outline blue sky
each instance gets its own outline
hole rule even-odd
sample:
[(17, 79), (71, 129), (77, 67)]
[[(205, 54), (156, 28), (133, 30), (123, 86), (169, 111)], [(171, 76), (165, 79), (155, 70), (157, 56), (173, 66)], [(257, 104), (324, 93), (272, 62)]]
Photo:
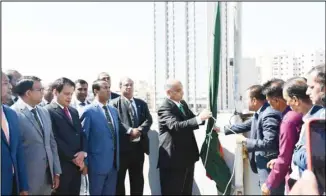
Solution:
[[(127, 75), (137, 79), (150, 80), (153, 67), (153, 3), (147, 2), (113, 2), (91, 3), (84, 2), (66, 3), (2, 3), (2, 55), (3, 59), (2, 64), (3, 70), (11, 68), (19, 70), (24, 74), (31, 74), (40, 76), (46, 83), (64, 75), (72, 79), (83, 78), (91, 82), (99, 72), (106, 71), (112, 75), (114, 81), (113, 88), (117, 88), (119, 77)], [(243, 4), (243, 45), (244, 55), (255, 55), (262, 51), (292, 49), (305, 49), (310, 48), (314, 49), (325, 48), (325, 4), (313, 2), (294, 2), (288, 3), (272, 2), (268, 3), (262, 2), (249, 2)]]

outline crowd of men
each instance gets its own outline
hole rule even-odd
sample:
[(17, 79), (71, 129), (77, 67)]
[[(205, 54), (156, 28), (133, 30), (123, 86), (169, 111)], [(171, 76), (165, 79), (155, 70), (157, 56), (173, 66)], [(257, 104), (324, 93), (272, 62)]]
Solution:
[[(11, 70), (2, 74), (1, 176), (2, 180), (1, 193), (5, 195), (19, 194), (24, 195), (125, 195), (125, 177), (128, 169), (131, 195), (142, 195), (144, 186), (143, 168), (145, 154), (150, 154), (148, 133), (152, 124), (152, 118), (146, 102), (134, 97), (134, 81), (127, 77), (122, 78), (119, 83), (121, 95), (111, 92), (111, 77), (103, 71), (91, 85), (94, 101), (87, 100), (89, 87), (87, 81), (80, 79), (74, 82), (67, 78), (63, 77), (43, 86), (41, 79), (35, 76), (23, 76), (17, 71)], [(228, 134), (251, 131), (249, 139), (237, 133), (237, 140), (242, 142), (249, 154), (252, 171), (258, 174), (262, 195), (281, 194), (288, 192), (306, 169), (305, 126), (303, 126), (309, 118), (316, 117), (325, 118), (325, 64), (313, 68), (307, 75), (307, 79), (298, 76), (285, 81), (275, 78), (262, 85), (254, 85), (247, 89), (247, 98), (250, 110), (255, 112), (254, 117), (244, 123), (225, 127), (224, 132)], [(194, 132), (211, 117), (211, 112), (205, 109), (196, 116), (183, 99), (183, 87), (180, 81), (170, 78), (165, 84), (166, 98), (158, 109), (159, 147), (158, 167), (160, 171), (161, 195), (191, 195), (194, 175), (194, 165), (200, 158)], [(224, 131), (216, 127), (217, 132)]]
[[(224, 131), (226, 135), (236, 133), (242, 133), (250, 131), (250, 137), (247, 138), (239, 134), (235, 137), (241, 142), (249, 154), (250, 165), (253, 172), (258, 174), (259, 178), (259, 183), (263, 195), (282, 195), (289, 192), (293, 185), (301, 176), (303, 171), (307, 170), (307, 160), (305, 135), (308, 120), (312, 118), (320, 118), (325, 119), (325, 64), (314, 67), (310, 70), (306, 77), (294, 77), (284, 81), (280, 79), (272, 79), (261, 85), (254, 85), (248, 88), (247, 95), (247, 99), (250, 110), (255, 112), (251, 119), (243, 123), (225, 127)], [(325, 179), (318, 181), (321, 193), (325, 191)]]

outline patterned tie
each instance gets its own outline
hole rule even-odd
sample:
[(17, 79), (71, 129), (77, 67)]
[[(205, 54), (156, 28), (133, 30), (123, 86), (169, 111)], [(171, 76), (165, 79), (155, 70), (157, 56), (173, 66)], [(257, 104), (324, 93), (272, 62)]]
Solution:
[(138, 126), (138, 119), (136, 111), (132, 103), (133, 103), (133, 100), (130, 100), (129, 109), (129, 111), (131, 115), (132, 124), (133, 128), (137, 128)]
[(35, 108), (30, 111), (32, 112), (34, 117), (36, 121), (39, 126), (39, 127), (42, 132), (44, 138), (44, 131), (40, 120), (37, 114), (37, 112)]
[(2, 129), (4, 133), (8, 143), (9, 143), (10, 139), (9, 136), (10, 138), (9, 134), (9, 131), (8, 130), (6, 117), (3, 111), (3, 108), (2, 110)]
[(107, 119), (109, 128), (113, 139), (114, 147), (115, 149), (116, 147), (116, 143), (115, 132), (113, 124), (110, 116), (109, 113), (107, 106), (103, 106), (104, 112), (105, 110), (105, 115)]
[(182, 104), (180, 104), (179, 107), (178, 107), (183, 114), (186, 115), (185, 111)]
[(69, 112), (68, 107), (64, 107), (63, 109), (65, 114), (68, 119), (72, 122), (72, 119)]

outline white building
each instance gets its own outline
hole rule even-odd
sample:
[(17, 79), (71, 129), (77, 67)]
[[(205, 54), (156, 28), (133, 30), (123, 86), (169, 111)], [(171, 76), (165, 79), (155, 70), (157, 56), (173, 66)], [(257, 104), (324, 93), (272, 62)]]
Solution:
[(285, 51), (281, 53), (277, 54), (272, 57), (258, 57), (259, 60), (262, 65), (262, 69), (264, 73), (268, 73), (263, 75), (263, 82), (269, 79), (274, 78), (280, 78), (286, 80), (292, 77), (299, 76), (305, 76), (305, 73), (314, 66), (316, 66), (320, 64), (325, 63), (325, 50), (314, 50), (316, 51), (297, 52), (299, 51), (293, 52)]
[(200, 2), (154, 2), (154, 79), (155, 103), (156, 109), (161, 103), (165, 96), (164, 85), (165, 81), (169, 78), (175, 78), (181, 80), (184, 86), (184, 98), (188, 103), (191, 108), (195, 111), (199, 108), (204, 108), (207, 106), (208, 84), (208, 72), (207, 37), (207, 8), (212, 3)]

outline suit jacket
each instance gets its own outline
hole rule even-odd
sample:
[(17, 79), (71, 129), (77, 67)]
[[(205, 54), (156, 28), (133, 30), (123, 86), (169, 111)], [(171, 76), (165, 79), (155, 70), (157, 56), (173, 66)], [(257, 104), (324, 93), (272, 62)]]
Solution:
[[(87, 152), (88, 155), (86, 159), (89, 168), (89, 171), (98, 174), (107, 174), (113, 169), (114, 151), (114, 147), (113, 140), (109, 126), (105, 115), (97, 101), (95, 101), (86, 107), (84, 112), (81, 118), (82, 124), (82, 129), (86, 136), (88, 145)], [(119, 119), (117, 110), (113, 106), (108, 106), (111, 117), (112, 115), (115, 130), (116, 142), (116, 159), (117, 171), (119, 168), (119, 131), (125, 131)]]
[(112, 92), (111, 91), (111, 95), (110, 100), (116, 99), (116, 98), (120, 97), (120, 95), (116, 93)]
[(72, 118), (73, 123), (65, 114), (62, 108), (57, 104), (57, 103), (53, 102), (45, 107), (49, 112), (51, 117), (52, 123), (52, 128), (56, 142), (57, 142), (60, 161), (70, 162), (71, 164), (75, 164), (71, 161), (76, 157), (74, 155), (78, 152), (82, 151), (87, 152), (87, 144), (85, 135), (82, 131), (81, 123), (79, 117), (77, 110), (71, 107), (67, 107)]
[[(281, 112), (275, 110), (271, 108), (267, 101), (261, 108), (251, 119), (241, 124), (231, 126), (232, 130), (237, 133), (251, 132), (250, 136), (247, 140), (246, 147), (249, 153), (250, 164), (253, 172), (257, 174), (257, 169), (256, 160), (264, 162), (272, 159), (277, 158), (279, 152), (278, 148), (279, 142), (279, 129), (282, 116)], [(228, 130), (224, 130), (226, 135), (232, 134), (232, 132)], [(264, 164), (266, 168), (268, 167)]]
[[(198, 148), (195, 137), (193, 131), (199, 128), (198, 121), (197, 123), (196, 117), (193, 113), (189, 108), (185, 101), (180, 101), (185, 111), (185, 115), (181, 112), (177, 105), (171, 100), (166, 98), (161, 105), (158, 110), (159, 138), (159, 153), (158, 168), (185, 168), (193, 165), (197, 161), (199, 160), (199, 153)], [(201, 123), (204, 124), (205, 122)]]
[(41, 179), (43, 179), (46, 171), (47, 163), (49, 166), (52, 178), (52, 180), (55, 174), (61, 174), (61, 168), (57, 150), (57, 145), (54, 138), (52, 130), (51, 119), (49, 113), (45, 108), (37, 106), (36, 107), (38, 113), (43, 126), (44, 136), (31, 111), (27, 108), (25, 104), (18, 100), (12, 107), (16, 112), (18, 116), (18, 123), (20, 127), (21, 132), (21, 136), (23, 139), (23, 147), (25, 156), (28, 178), (29, 186), (31, 194), (38, 194), (33, 191), (40, 189), (38, 188), (48, 182), (42, 182)]
[(27, 174), (25, 166), (26, 164), (24, 156), (24, 153), (22, 145), (22, 139), (20, 135), (20, 128), (17, 123), (18, 119), (17, 114), (11, 109), (7, 106), (3, 105), (3, 110), (6, 116), (9, 127), (10, 140), (9, 145), (2, 129), (1, 130), (1, 195), (12, 195), (12, 189), (13, 175), (12, 166), (14, 167), (14, 171), (16, 179), (15, 179), (17, 186), (17, 193), (24, 191), (28, 191), (28, 185)]
[[(141, 137), (140, 141), (143, 148), (144, 153), (149, 154), (149, 141), (147, 133), (148, 133), (152, 124), (152, 117), (150, 113), (147, 105), (146, 102), (140, 99), (134, 98), (134, 101), (136, 105), (137, 110), (138, 124), (139, 122), (138, 126), (141, 130)], [(117, 108), (119, 115), (119, 117), (125, 129), (128, 130), (133, 127), (132, 126), (132, 120), (130, 114), (129, 115), (128, 104), (129, 104), (127, 100), (121, 96), (117, 98), (110, 101), (110, 104)], [(120, 132), (120, 151), (123, 152), (127, 152), (133, 149), (132, 148), (132, 147), (129, 134), (125, 134), (122, 132)]]

